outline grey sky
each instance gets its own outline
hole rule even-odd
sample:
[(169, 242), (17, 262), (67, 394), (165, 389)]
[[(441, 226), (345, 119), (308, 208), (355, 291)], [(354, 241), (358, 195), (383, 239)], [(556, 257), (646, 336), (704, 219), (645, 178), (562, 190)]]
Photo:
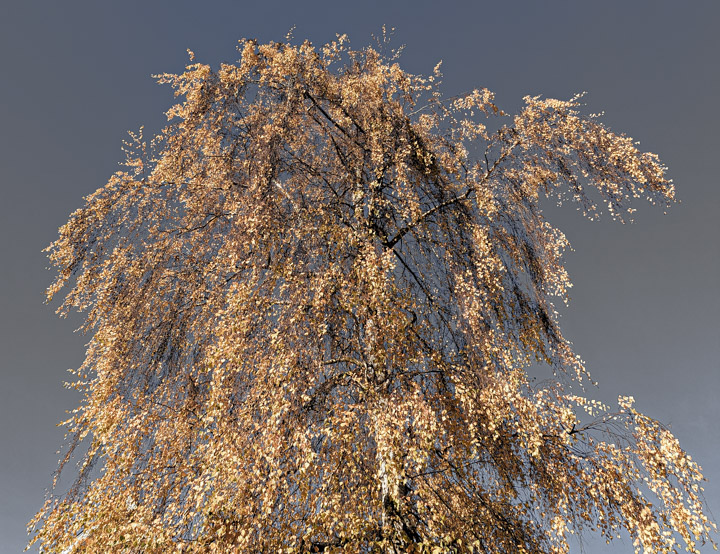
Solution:
[[(711, 479), (705, 491), (711, 509), (720, 517), (720, 322), (720, 185), (715, 166), (720, 149), (718, 108), (720, 40), (720, 2), (703, 2), (481, 2), (377, 1), (357, 2), (126, 1), (122, 2), (45, 1), (5, 3), (0, 21), (0, 138), (1, 282), (0, 341), (0, 553), (20, 552), (26, 543), (25, 524), (40, 507), (56, 463), (63, 432), (54, 426), (80, 399), (62, 387), (67, 368), (81, 363), (86, 339), (73, 333), (80, 319), (59, 320), (43, 302), (43, 291), (52, 279), (42, 249), (53, 240), (70, 213), (116, 170), (126, 132), (145, 124), (148, 134), (160, 128), (173, 97), (169, 88), (156, 85), (150, 74), (181, 71), (187, 60), (186, 49), (194, 50), (198, 61), (214, 64), (237, 59), (236, 42), (241, 37), (280, 41), (293, 25), (295, 38), (320, 44), (346, 32), (354, 46), (365, 46), (384, 24), (396, 28), (394, 43), (407, 45), (400, 63), (410, 71), (428, 74), (441, 59), (447, 95), (481, 86), (494, 91), (499, 105), (512, 112), (527, 94), (567, 98), (583, 90), (591, 112), (605, 111), (604, 123), (641, 141), (641, 147), (659, 154), (675, 182), (680, 202), (664, 217), (661, 209), (639, 202), (635, 225), (586, 221), (569, 206), (549, 210), (577, 251), (568, 254), (568, 266), (575, 285), (570, 307), (563, 310), (562, 325), (600, 386), (592, 395), (612, 403), (620, 393), (635, 395), (639, 409), (669, 425)], [(605, 550), (589, 538), (586, 552), (632, 552), (628, 539)]]

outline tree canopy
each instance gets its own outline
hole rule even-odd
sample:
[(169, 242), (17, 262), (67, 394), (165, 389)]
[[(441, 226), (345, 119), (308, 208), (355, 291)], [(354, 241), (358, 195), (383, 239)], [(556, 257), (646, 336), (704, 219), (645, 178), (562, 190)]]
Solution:
[[(485, 89), (446, 99), (440, 92), (438, 68), (429, 76), (410, 75), (399, 67), (396, 52), (375, 48), (351, 49), (344, 36), (327, 45), (240, 42), (240, 61), (215, 68), (191, 61), (182, 75), (160, 75), (180, 99), (167, 113), (169, 125), (148, 144), (138, 132), (126, 144), (127, 170), (116, 173), (75, 212), (48, 250), (59, 276), (48, 292), (49, 299), (68, 289), (60, 311), (83, 310), (90, 343), (73, 386), (83, 392), (83, 401), (66, 422), (70, 439), (60, 470), (77, 457), (78, 479), (67, 494), (51, 495), (30, 526), (45, 550), (136, 552), (566, 552), (568, 535), (594, 529), (610, 540), (625, 529), (638, 551), (668, 552), (684, 546), (695, 552), (715, 528), (703, 513), (700, 469), (665, 427), (634, 409), (632, 397), (621, 397), (615, 409), (586, 398), (587, 371), (561, 331), (553, 302), (566, 300), (570, 282), (561, 258), (568, 240), (542, 216), (540, 201), (549, 196), (576, 203), (591, 219), (603, 210), (623, 221), (637, 197), (669, 205), (675, 190), (658, 158), (584, 113), (579, 97), (566, 101), (528, 97), (516, 116), (505, 115)], [(555, 379), (536, 384), (527, 372), (537, 362), (551, 366)]]

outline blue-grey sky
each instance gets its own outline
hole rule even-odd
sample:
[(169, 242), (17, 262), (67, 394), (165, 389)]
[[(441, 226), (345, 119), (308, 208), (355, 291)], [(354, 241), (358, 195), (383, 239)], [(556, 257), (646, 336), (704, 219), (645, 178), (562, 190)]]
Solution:
[[(365, 46), (384, 24), (396, 28), (394, 43), (407, 45), (400, 63), (411, 72), (428, 73), (442, 59), (445, 91), (450, 95), (476, 87), (492, 89), (500, 106), (512, 111), (526, 94), (567, 98), (583, 90), (591, 112), (605, 111), (604, 123), (641, 141), (641, 148), (656, 152), (670, 169), (680, 200), (665, 216), (660, 208), (639, 204), (635, 225), (584, 221), (571, 206), (549, 210), (576, 248), (566, 257), (574, 285), (570, 307), (563, 309), (562, 326), (600, 385), (593, 395), (612, 403), (620, 393), (634, 395), (640, 410), (668, 424), (711, 479), (705, 491), (711, 509), (720, 517), (720, 260), (720, 185), (715, 165), (720, 150), (718, 104), (720, 85), (720, 2), (444, 1), (293, 2), (205, 1), (52, 1), (4, 2), (0, 23), (0, 213), (0, 291), (0, 553), (20, 552), (26, 543), (25, 524), (41, 506), (64, 434), (54, 426), (80, 399), (62, 387), (67, 368), (80, 365), (87, 339), (73, 332), (80, 320), (59, 320), (43, 301), (43, 292), (53, 276), (42, 251), (80, 202), (116, 171), (126, 133), (143, 125), (151, 132), (159, 130), (173, 98), (169, 88), (156, 85), (150, 74), (181, 71), (187, 60), (186, 48), (194, 51), (199, 62), (235, 61), (237, 39), (281, 40), (293, 25), (295, 38), (321, 44), (345, 32), (354, 46)], [(632, 552), (628, 538), (606, 549), (589, 537), (585, 552)]]

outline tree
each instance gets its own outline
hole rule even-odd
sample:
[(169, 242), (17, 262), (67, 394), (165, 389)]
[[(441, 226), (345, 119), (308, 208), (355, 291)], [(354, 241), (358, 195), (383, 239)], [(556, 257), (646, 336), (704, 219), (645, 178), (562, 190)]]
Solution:
[[(703, 513), (700, 470), (664, 426), (633, 409), (632, 397), (620, 397), (616, 410), (585, 398), (586, 370), (559, 328), (553, 299), (566, 300), (570, 283), (562, 262), (565, 236), (545, 220), (538, 203), (547, 195), (573, 201), (592, 219), (602, 203), (620, 221), (638, 196), (669, 205), (675, 191), (656, 155), (640, 152), (629, 137), (612, 133), (593, 116), (582, 116), (579, 97), (564, 101), (528, 97), (516, 117), (505, 116), (486, 89), (445, 100), (439, 91), (437, 68), (430, 78), (408, 74), (397, 65), (397, 52), (353, 51), (341, 36), (329, 45), (241, 42), (239, 62), (218, 68), (192, 62), (182, 75), (159, 75), (183, 99), (168, 111), (169, 125), (148, 145), (139, 132), (127, 144), (127, 171), (117, 173), (72, 216), (48, 251), (60, 275), (48, 291), (48, 299), (70, 286), (60, 312), (76, 308), (87, 313), (83, 330), (92, 336), (74, 384), (85, 400), (66, 423), (71, 439), (60, 469), (78, 456), (78, 479), (67, 495), (51, 495), (33, 522), (35, 537), (48, 550), (135, 552), (208, 551), (564, 552), (567, 534), (595, 528), (609, 539), (626, 529), (638, 551), (675, 551), (679, 537), (696, 553), (695, 541), (708, 541), (714, 526)], [(548, 363), (556, 379), (537, 385), (528, 376), (529, 365)]]

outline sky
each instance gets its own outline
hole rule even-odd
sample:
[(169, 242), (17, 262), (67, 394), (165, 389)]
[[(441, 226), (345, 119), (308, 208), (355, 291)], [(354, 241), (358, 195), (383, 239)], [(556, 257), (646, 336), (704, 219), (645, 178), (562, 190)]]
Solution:
[[(500, 107), (513, 112), (526, 94), (566, 99), (583, 90), (590, 112), (605, 112), (602, 121), (615, 131), (627, 133), (666, 163), (680, 199), (665, 216), (660, 208), (639, 202), (634, 224), (586, 220), (571, 206), (547, 208), (548, 218), (565, 232), (575, 249), (566, 256), (574, 286), (569, 307), (562, 309), (561, 325), (600, 386), (588, 394), (613, 404), (619, 394), (634, 395), (639, 410), (667, 424), (707, 474), (706, 500), (717, 521), (720, 516), (720, 222), (720, 188), (715, 166), (720, 148), (718, 108), (720, 40), (716, 28), (720, 18), (720, 2), (444, 1), (296, 2), (190, 1), (57, 2), (39, 1), (4, 3), (0, 32), (0, 256), (0, 554), (20, 552), (27, 542), (25, 526), (43, 502), (63, 439), (63, 430), (55, 426), (80, 402), (77, 393), (62, 388), (69, 368), (80, 366), (88, 338), (73, 332), (81, 323), (79, 317), (57, 318), (54, 305), (44, 304), (44, 291), (54, 277), (42, 250), (57, 236), (57, 230), (88, 194), (104, 184), (122, 158), (121, 144), (127, 132), (145, 125), (146, 135), (158, 131), (173, 100), (171, 89), (157, 85), (151, 74), (182, 71), (190, 48), (200, 63), (235, 62), (237, 39), (282, 40), (292, 27), (295, 38), (320, 45), (345, 32), (355, 47), (367, 46), (384, 25), (396, 28), (392, 43), (406, 46), (400, 63), (408, 71), (428, 74), (441, 59), (447, 97), (479, 86), (491, 89)], [(628, 537), (607, 547), (590, 536), (572, 552), (633, 552)]]

